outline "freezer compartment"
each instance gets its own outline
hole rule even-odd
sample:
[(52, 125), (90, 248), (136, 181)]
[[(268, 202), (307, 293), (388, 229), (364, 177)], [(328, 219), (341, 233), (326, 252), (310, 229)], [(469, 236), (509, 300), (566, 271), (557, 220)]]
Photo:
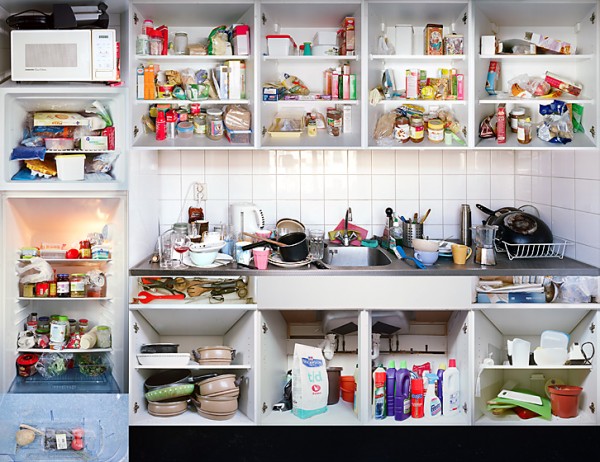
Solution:
[[(357, 310), (345, 310), (341, 313), (321, 310), (270, 310), (260, 312), (261, 320), (260, 346), (261, 350), (260, 401), (264, 412), (261, 416), (260, 424), (267, 425), (359, 425), (361, 408), (368, 403), (360, 397), (366, 395), (365, 390), (361, 390), (360, 374), (367, 372), (368, 350), (366, 340), (366, 312)], [(287, 382), (288, 372), (293, 369), (294, 351), (296, 343), (322, 349), (327, 369), (333, 367), (340, 368), (340, 390), (337, 394), (337, 403), (328, 405), (326, 412), (303, 419), (294, 414), (285, 398), (284, 389)], [(355, 413), (353, 384), (356, 372), (359, 382), (357, 407)], [(335, 393), (329, 395), (329, 403), (334, 401)], [(333, 384), (328, 379), (328, 387)]]
[[(69, 93), (51, 95), (14, 93), (9, 92), (3, 96), (6, 110), (4, 117), (4, 176), (3, 181), (10, 189), (30, 188), (33, 183), (36, 187), (60, 190), (94, 189), (102, 185), (102, 189), (124, 189), (127, 179), (127, 159), (123, 152), (126, 122), (124, 106), (125, 96), (120, 94), (100, 94), (95, 97), (78, 95)], [(32, 123), (30, 119), (35, 112), (66, 112), (83, 114), (87, 117), (94, 114), (84, 112), (96, 101), (100, 102), (110, 114), (113, 123), (114, 133), (109, 135), (103, 131), (103, 136), (114, 138), (114, 149), (92, 150), (78, 148), (69, 150), (46, 151), (44, 158), (52, 159), (56, 155), (82, 154), (86, 156), (86, 172), (83, 181), (74, 181), (60, 180), (56, 175), (47, 178), (30, 174), (24, 160), (10, 160), (11, 152), (18, 147), (22, 147), (21, 143), (25, 136), (25, 127)], [(93, 133), (85, 131), (80, 127), (70, 127), (75, 129), (76, 138), (83, 140)]]
[[(540, 346), (541, 333), (545, 331), (558, 331), (569, 335), (569, 347), (576, 343), (583, 345), (592, 342), (583, 348), (589, 353), (598, 343), (598, 335), (595, 327), (598, 323), (598, 312), (585, 308), (572, 307), (568, 309), (534, 308), (505, 309), (499, 308), (492, 308), (474, 312), (475, 320), (475, 350), (474, 379), (476, 384), (474, 418), (474, 424), (479, 425), (512, 424), (539, 425), (587, 425), (596, 424), (595, 405), (597, 398), (597, 377), (593, 372), (597, 359), (588, 353), (589, 362), (553, 366), (536, 366), (534, 360), (525, 365), (510, 364), (508, 358), (508, 342), (520, 339), (530, 343), (531, 353)], [(530, 392), (542, 398), (546, 409), (538, 408), (538, 413), (548, 418), (536, 417), (524, 420), (519, 417), (512, 408), (502, 412), (488, 407), (488, 402), (494, 400), (503, 389)], [(550, 394), (548, 389), (549, 385), (571, 385), (584, 388), (578, 400), (578, 412), (575, 418), (560, 418), (548, 412), (548, 408), (551, 404)]]
[[(255, 365), (256, 317), (255, 305), (222, 304), (217, 308), (210, 306), (202, 308), (195, 306), (175, 307), (131, 305), (130, 316), (130, 363), (132, 367), (130, 373), (130, 405), (129, 417), (131, 425), (252, 425), (256, 420), (256, 388)], [(198, 414), (193, 404), (189, 401), (187, 411), (175, 416), (153, 416), (148, 411), (144, 384), (146, 379), (166, 370), (176, 371), (187, 370), (193, 376), (212, 374), (222, 375), (233, 374), (239, 381), (239, 396), (237, 400), (237, 411), (233, 417), (222, 421), (208, 419)], [(213, 346), (228, 346), (236, 351), (230, 365), (221, 365), (199, 364), (192, 354), (186, 366), (174, 361), (172, 365), (141, 365), (137, 359), (143, 345), (151, 343), (179, 343), (178, 353), (190, 353), (200, 347)], [(199, 392), (197, 384), (194, 388), (194, 393)]]

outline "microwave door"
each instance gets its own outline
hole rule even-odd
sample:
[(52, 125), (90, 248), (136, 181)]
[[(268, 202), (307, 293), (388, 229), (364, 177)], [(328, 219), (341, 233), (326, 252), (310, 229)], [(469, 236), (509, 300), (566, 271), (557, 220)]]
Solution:
[(31, 30), (29, 31), (12, 31), (11, 42), (11, 71), (13, 81), (92, 81), (91, 35), (90, 30), (71, 30), (57, 31)]

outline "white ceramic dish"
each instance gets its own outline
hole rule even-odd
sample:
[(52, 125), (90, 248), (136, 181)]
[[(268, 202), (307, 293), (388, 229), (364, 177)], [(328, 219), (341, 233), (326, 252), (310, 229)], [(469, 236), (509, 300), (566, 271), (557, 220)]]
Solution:
[(138, 363), (143, 366), (187, 366), (191, 360), (191, 357), (189, 353), (153, 353), (151, 354), (138, 354), (137, 357)]
[(287, 268), (292, 268), (306, 266), (312, 262), (312, 258), (308, 258), (297, 262), (286, 262), (282, 260), (280, 254), (271, 254), (269, 257), (269, 263), (270, 263), (276, 266)]
[(537, 348), (533, 351), (535, 363), (540, 366), (559, 366), (564, 365), (568, 358), (568, 352), (566, 348)]
[(230, 255), (221, 253), (217, 253), (216, 257), (212, 263), (205, 265), (198, 265), (193, 262), (190, 257), (188, 253), (184, 254), (183, 261), (186, 265), (194, 267), (209, 268), (215, 268), (220, 266), (224, 266), (230, 263), (234, 259)]
[(418, 250), (426, 252), (433, 252), (438, 251), (439, 247), (439, 241), (435, 240), (424, 239), (416, 238), (412, 238), (412, 245), (414, 250)]
[(226, 245), (225, 240), (212, 243), (193, 243), (190, 247), (189, 251), (187, 254), (193, 265), (202, 267), (213, 264), (218, 255), (220, 250)]

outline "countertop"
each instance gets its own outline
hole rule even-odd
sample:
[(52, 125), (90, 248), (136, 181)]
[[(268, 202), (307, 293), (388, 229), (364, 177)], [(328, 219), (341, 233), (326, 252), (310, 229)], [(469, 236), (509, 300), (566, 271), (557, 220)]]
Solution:
[[(575, 275), (584, 276), (600, 276), (600, 268), (596, 267), (568, 258), (541, 258), (509, 260), (506, 254), (497, 252), (496, 256), (497, 264), (493, 266), (486, 266), (474, 263), (475, 248), (472, 256), (465, 265), (455, 265), (450, 257), (440, 257), (435, 264), (425, 269), (415, 268), (414, 263), (398, 260), (391, 252), (381, 249), (390, 257), (391, 261), (390, 265), (367, 267), (331, 267), (327, 269), (319, 269), (313, 264), (306, 265), (298, 268), (283, 268), (270, 264), (266, 270), (251, 269), (238, 266), (234, 263), (213, 268), (189, 267), (181, 269), (161, 269), (158, 263), (150, 263), (150, 256), (130, 269), (131, 276), (231, 276), (312, 276), (316, 275), (325, 276), (483, 276), (571, 276)], [(409, 257), (413, 255), (412, 249), (404, 248)]]

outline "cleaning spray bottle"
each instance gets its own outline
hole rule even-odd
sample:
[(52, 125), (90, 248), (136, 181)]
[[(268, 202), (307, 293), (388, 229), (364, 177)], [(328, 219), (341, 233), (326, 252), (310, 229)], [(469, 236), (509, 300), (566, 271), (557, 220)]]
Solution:
[(382, 365), (380, 364), (373, 373), (373, 378), (374, 382), (373, 389), (373, 412), (375, 420), (380, 420), (386, 418), (385, 399), (385, 394), (386, 372)]
[(443, 373), (445, 372), (446, 368), (446, 364), (444, 363), (440, 363), (438, 367), (437, 373), (438, 381), (437, 380), (436, 394), (440, 400), (442, 413), (443, 415)]
[(444, 371), (442, 388), (443, 392), (443, 410), (444, 416), (448, 416), (457, 415), (458, 413), (460, 387), (459, 380), (459, 372), (456, 366), (456, 360), (450, 358), (448, 363), (449, 367)]
[(435, 418), (441, 416), (441, 404), (440, 399), (436, 396), (435, 391), (436, 384), (437, 380), (430, 380), (425, 394), (424, 405), (424, 414), (425, 418)]
[(410, 378), (411, 380), (410, 372), (407, 368), (406, 361), (401, 361), (399, 365), (399, 369), (397, 369), (395, 379), (395, 390), (394, 411), (395, 421), (401, 421), (405, 420), (411, 415), (410, 402), (411, 398), (410, 391)]
[(386, 412), (387, 416), (395, 416), (394, 408), (395, 380), (396, 371), (395, 366), (395, 361), (391, 360), (388, 365), (386, 372), (386, 405), (387, 403)]

